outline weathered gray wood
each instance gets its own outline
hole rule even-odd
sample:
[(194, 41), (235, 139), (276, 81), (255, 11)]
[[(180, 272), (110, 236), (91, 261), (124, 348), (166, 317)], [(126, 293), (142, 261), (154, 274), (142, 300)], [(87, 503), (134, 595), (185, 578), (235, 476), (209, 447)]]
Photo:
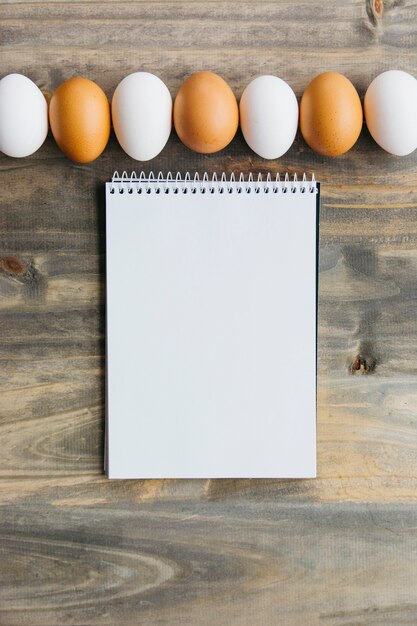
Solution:
[[(144, 167), (145, 171), (314, 172), (322, 184), (319, 306), (318, 479), (309, 481), (235, 480), (157, 481), (107, 481), (103, 476), (104, 359), (104, 183), (115, 170), (140, 170), (142, 165), (126, 156), (112, 136), (105, 152), (95, 163), (81, 166), (68, 162), (50, 137), (35, 156), (19, 160), (1, 156), (0, 269), (0, 616), (0, 625), (159, 624), (261, 624), (414, 625), (417, 613), (416, 559), (417, 523), (417, 153), (404, 158), (389, 156), (375, 145), (365, 127), (357, 144), (347, 155), (333, 160), (313, 154), (299, 135), (290, 151), (278, 161), (266, 162), (250, 151), (239, 134), (228, 148), (213, 156), (197, 155), (184, 148), (173, 133), (163, 153)], [(417, 75), (416, 6), (413, 2), (222, 2), (55, 3), (43, 2), (6, 2), (1, 7), (2, 75), (15, 71), (27, 74), (45, 91), (52, 91), (64, 79), (81, 74), (96, 80), (110, 96), (122, 76), (139, 69), (155, 72), (166, 82), (174, 96), (185, 75), (202, 68), (220, 72), (239, 96), (248, 82), (259, 73), (274, 73), (289, 81), (299, 98), (314, 74), (327, 69), (340, 70), (352, 79), (362, 96), (374, 75), (395, 66)], [(293, 375), (302, 379), (303, 363)]]
[(188, 624), (290, 625), (313, 624), (391, 626), (395, 624), (414, 624), (417, 607), (414, 582), (417, 574), (417, 545), (415, 508), (409, 505), (402, 505), (393, 510), (384, 505), (335, 505), (329, 508), (291, 504), (285, 507), (274, 499), (263, 497), (261, 515), (258, 497), (234, 498), (229, 495), (226, 501), (191, 502), (186, 500), (144, 502), (135, 506), (132, 502), (116, 503), (111, 507), (96, 505), (81, 509), (74, 501), (61, 508), (42, 500), (4, 511), (1, 518), (0, 533), (3, 543), (0, 594), (2, 624), (11, 626), (29, 623), (40, 626), (48, 624)]

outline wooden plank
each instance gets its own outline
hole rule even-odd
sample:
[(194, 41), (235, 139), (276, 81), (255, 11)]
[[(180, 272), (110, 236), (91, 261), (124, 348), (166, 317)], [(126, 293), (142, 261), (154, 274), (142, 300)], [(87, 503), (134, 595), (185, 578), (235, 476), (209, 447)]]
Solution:
[(301, 623), (342, 625), (359, 624), (385, 626), (414, 623), (417, 609), (417, 592), (414, 584), (417, 573), (417, 543), (415, 506), (403, 505), (390, 509), (382, 505), (335, 505), (325, 508), (290, 504), (286, 506), (274, 499), (264, 499), (261, 514), (257, 497), (242, 500), (229, 497), (226, 501), (209, 500), (199, 503), (180, 500), (164, 502), (144, 502), (134, 507), (119, 503), (110, 508), (96, 505), (81, 509), (74, 503), (59, 507), (47, 502), (28, 504), (23, 508), (1, 509), (0, 539), (2, 548), (2, 573), (0, 577), (0, 622), (9, 626), (28, 624), (43, 626), (62, 624), (171, 624), (190, 624), (282, 625), (297, 626)]

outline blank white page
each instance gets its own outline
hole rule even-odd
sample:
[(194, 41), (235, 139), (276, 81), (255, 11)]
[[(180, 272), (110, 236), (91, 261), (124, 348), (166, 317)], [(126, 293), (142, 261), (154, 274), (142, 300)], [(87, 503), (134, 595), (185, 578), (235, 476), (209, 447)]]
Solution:
[(233, 184), (233, 193), (209, 193), (209, 183), (200, 183), (207, 193), (152, 193), (136, 193), (126, 193), (130, 184), (115, 184), (115, 194), (106, 186), (107, 290), (107, 388), (106, 467), (108, 478), (315, 477), (316, 473), (316, 242), (318, 218), (318, 193), (300, 192), (300, 184), (295, 183), (295, 191), (273, 193), (273, 184), (262, 183), (260, 193), (255, 193), (256, 184), (244, 183), (252, 192), (237, 193), (238, 184)]

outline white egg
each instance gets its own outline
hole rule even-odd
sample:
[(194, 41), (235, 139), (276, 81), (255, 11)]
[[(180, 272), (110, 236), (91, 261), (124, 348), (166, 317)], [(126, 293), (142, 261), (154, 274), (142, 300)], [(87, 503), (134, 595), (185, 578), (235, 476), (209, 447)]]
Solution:
[(245, 140), (255, 153), (266, 159), (278, 158), (288, 151), (294, 141), (298, 125), (298, 105), (296, 97), (292, 89), (283, 79), (270, 75), (264, 75), (256, 78), (246, 87), (242, 95), (239, 106), (240, 112), (240, 124)]
[(417, 147), (417, 80), (409, 73), (399, 70), (389, 70), (378, 75), (370, 84), (364, 97), (364, 108), (366, 124), (373, 138), (383, 149), (392, 154), (402, 156), (412, 153)]
[(155, 75), (145, 72), (137, 72), (127, 76), (120, 82), (115, 91), (112, 100), (112, 118), (115, 134), (122, 148), (128, 155), (137, 160), (146, 161), (155, 157), (161, 152), (168, 140), (171, 131), (172, 121), (172, 99), (169, 91), (165, 84)]
[(45, 140), (48, 132), (48, 107), (44, 96), (36, 84), (24, 75), (14, 73), (6, 76), (0, 80), (0, 151), (11, 157), (25, 157), (32, 154), (41, 147)]

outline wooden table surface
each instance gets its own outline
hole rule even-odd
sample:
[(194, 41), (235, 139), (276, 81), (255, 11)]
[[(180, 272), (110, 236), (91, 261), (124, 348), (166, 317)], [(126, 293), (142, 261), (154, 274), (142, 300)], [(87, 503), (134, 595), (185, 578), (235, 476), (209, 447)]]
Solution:
[[(417, 624), (417, 153), (400, 159), (381, 151), (364, 129), (355, 147), (343, 157), (332, 159), (314, 155), (299, 136), (290, 151), (278, 161), (266, 162), (250, 151), (239, 134), (226, 150), (211, 156), (193, 154), (173, 135), (161, 155), (145, 166), (145, 171), (314, 172), (322, 183), (318, 358), (318, 479), (310, 480), (107, 481), (103, 475), (104, 376), (104, 183), (115, 170), (140, 171), (141, 166), (122, 152), (113, 135), (107, 149), (95, 163), (77, 166), (61, 155), (51, 136), (35, 155), (19, 160), (1, 156), (0, 267), (0, 625), (133, 625), (376, 625)], [(156, 73), (166, 82), (174, 96), (186, 75), (203, 68), (219, 72), (230, 84), (239, 98), (249, 80), (264, 72), (279, 75), (290, 83), (298, 96), (317, 72), (338, 69), (353, 81), (362, 97), (374, 75), (394, 67), (417, 74), (417, 7), (414, 1), (205, 2), (6, 2), (1, 5), (1, 74), (23, 72), (49, 93), (72, 75), (84, 75), (99, 83), (110, 98), (118, 82), (131, 71), (144, 70)], [(293, 376), (303, 377), (303, 362)]]

